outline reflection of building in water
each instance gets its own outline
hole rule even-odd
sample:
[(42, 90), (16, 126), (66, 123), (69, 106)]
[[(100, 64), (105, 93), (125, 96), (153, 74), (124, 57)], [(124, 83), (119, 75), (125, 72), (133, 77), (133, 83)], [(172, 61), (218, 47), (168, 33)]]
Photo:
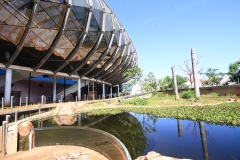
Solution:
[(102, 130), (107, 132), (117, 137), (127, 148), (133, 159), (138, 157), (139, 156), (140, 156), (147, 146), (147, 141), (145, 136), (144, 135), (144, 131), (140, 123), (137, 118), (126, 112), (123, 113), (111, 116), (91, 126), (90, 127)]

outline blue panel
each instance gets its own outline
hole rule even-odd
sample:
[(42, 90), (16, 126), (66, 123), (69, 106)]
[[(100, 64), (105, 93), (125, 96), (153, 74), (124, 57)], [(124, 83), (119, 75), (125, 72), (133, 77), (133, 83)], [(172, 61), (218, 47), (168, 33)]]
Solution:
[(6, 74), (6, 70), (0, 70), (0, 76), (5, 75)]
[[(48, 77), (38, 76), (40, 77), (32, 78), (31, 79), (31, 80), (36, 81), (40, 81), (53, 83), (53, 78), (52, 77)], [(66, 83), (65, 84), (68, 85), (72, 85), (78, 82), (76, 81), (66, 79)], [(63, 78), (59, 79), (61, 78), (57, 78), (57, 83), (60, 84), (64, 84), (64, 78), (63, 80)], [(27, 80), (30, 78), (25, 79)]]

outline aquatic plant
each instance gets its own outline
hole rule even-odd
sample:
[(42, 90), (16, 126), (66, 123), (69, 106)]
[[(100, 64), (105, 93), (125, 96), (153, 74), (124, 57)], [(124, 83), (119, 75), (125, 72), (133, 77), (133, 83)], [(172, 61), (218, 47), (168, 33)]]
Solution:
[(207, 105), (203, 106), (184, 106), (178, 107), (180, 106), (168, 107), (150, 107), (132, 106), (109, 108), (104, 108), (94, 109), (87, 114), (90, 115), (105, 115), (109, 114), (113, 115), (124, 112), (133, 112), (143, 114), (152, 114), (159, 117), (164, 117), (180, 119), (186, 119), (196, 121), (202, 121), (210, 123), (219, 124), (224, 124), (234, 126), (238, 125), (239, 127), (240, 125), (240, 103), (234, 102), (230, 103), (225, 103), (217, 105), (211, 106)]

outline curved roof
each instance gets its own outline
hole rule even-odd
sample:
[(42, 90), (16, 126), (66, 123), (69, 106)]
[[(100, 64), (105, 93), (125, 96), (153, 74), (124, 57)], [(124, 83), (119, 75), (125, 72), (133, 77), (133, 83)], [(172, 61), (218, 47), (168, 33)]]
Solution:
[(0, 58), (0, 68), (22, 69), (28, 71), (39, 72), (46, 71), (47, 74), (54, 74), (74, 77), (89, 78), (113, 84), (121, 83), (127, 80), (122, 73), (127, 69), (134, 66), (137, 62), (137, 56), (136, 51), (129, 36), (112, 11), (103, 0), (25, 0), (10, 0), (6, 1), (0, 0), (0, 45), (1, 49)]

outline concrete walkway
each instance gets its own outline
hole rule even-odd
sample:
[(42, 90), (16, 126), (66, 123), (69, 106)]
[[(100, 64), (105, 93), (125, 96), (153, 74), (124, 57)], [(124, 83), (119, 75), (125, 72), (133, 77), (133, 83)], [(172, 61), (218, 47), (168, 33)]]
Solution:
[(107, 160), (107, 158), (100, 154), (100, 153), (90, 149), (84, 147), (74, 146), (64, 146), (58, 145), (60, 146), (51, 146), (39, 147), (35, 148), (30, 151), (21, 151), (14, 154), (3, 157), (1, 155), (0, 158), (2, 160), (58, 160), (56, 159), (63, 160), (68, 160), (72, 159), (79, 160)]
[[(28, 107), (24, 106), (14, 106), (12, 109), (12, 113), (10, 108), (6, 108), (6, 107), (2, 110), (1, 108), (0, 111), (0, 115), (4, 115), (11, 114), (18, 110), (19, 113), (23, 112), (32, 111), (38, 111), (39, 109), (39, 105), (38, 104), (34, 105), (29, 105)], [(49, 109), (54, 108), (56, 107), (58, 103), (52, 103), (48, 104), (44, 104), (44, 106), (40, 109)]]

